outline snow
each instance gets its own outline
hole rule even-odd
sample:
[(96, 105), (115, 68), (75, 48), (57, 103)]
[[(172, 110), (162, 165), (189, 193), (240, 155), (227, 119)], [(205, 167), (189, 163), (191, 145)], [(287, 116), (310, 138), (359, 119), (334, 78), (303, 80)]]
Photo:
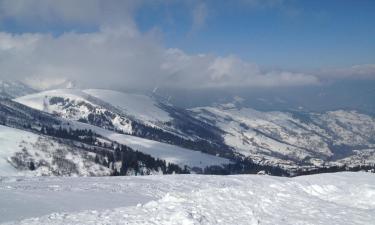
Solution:
[(372, 224), (375, 219), (375, 180), (374, 174), (361, 172), (357, 173), (347, 173), (323, 174), (293, 178), (288, 178), (254, 175), (219, 176), (191, 175), (150, 176), (142, 177), (112, 177), (90, 178), (52, 178), (48, 177), (15, 179), (10, 177), (2, 178), (0, 182), (0, 222), (7, 224), (128, 224), (270, 224)]
[[(12, 128), (0, 125), (0, 176), (49, 176), (57, 174), (67, 176), (67, 175), (72, 176), (76, 175), (83, 176), (103, 176), (108, 175), (112, 172), (109, 169), (94, 162), (95, 153), (90, 153), (79, 148), (66, 145), (61, 141), (53, 139), (51, 137), (35, 134), (30, 132)], [(14, 161), (11, 160), (11, 157), (15, 157), (27, 165), (28, 162), (33, 162), (37, 168), (32, 171), (22, 165), (17, 169)], [(58, 164), (57, 159), (61, 160), (61, 159), (74, 164), (74, 170), (70, 171), (67, 171)], [(16, 157), (16, 154), (21, 154), (20, 156)]]
[[(92, 159), (96, 158), (94, 153), (88, 153), (83, 150), (66, 146), (62, 143), (57, 142), (46, 136), (39, 135), (29, 132), (0, 125), (0, 176), (48, 175), (52, 175), (52, 172), (60, 172), (54, 163), (54, 157), (61, 157), (73, 163), (77, 167), (76, 175), (84, 176), (101, 175), (108, 175), (110, 172), (108, 168), (95, 164)], [(191, 168), (204, 168), (208, 166), (229, 164), (230, 160), (223, 158), (203, 153), (168, 144), (158, 142), (128, 135), (121, 134), (86, 124), (74, 122), (70, 125), (75, 128), (84, 129), (90, 129), (103, 136), (111, 140), (128, 146), (143, 153), (151, 155), (152, 157), (162, 159), (169, 163), (177, 164), (183, 168), (185, 165)], [(22, 170), (18, 170), (13, 167), (10, 161), (10, 157), (15, 156), (16, 153), (20, 153), (24, 151), (23, 149), (27, 149), (28, 160), (35, 162), (42, 162), (47, 166), (40, 166), (36, 171)], [(93, 154), (91, 157), (89, 154)]]
[(0, 144), (1, 148), (0, 153), (0, 176), (11, 175), (16, 175), (20, 173), (9, 163), (8, 159), (14, 155), (14, 153), (22, 151), (22, 143), (32, 142), (33, 143), (37, 141), (38, 135), (33, 134), (29, 132), (25, 132), (20, 130), (7, 127), (0, 125)]
[(362, 114), (352, 111), (336, 110), (338, 111), (330, 111), (316, 118), (315, 117), (315, 122), (319, 124), (326, 125), (330, 132), (335, 133), (336, 137), (334, 141), (337, 145), (343, 144), (346, 145), (366, 145), (370, 144), (368, 140), (374, 139), (375, 133), (375, 119), (367, 115)]
[[(326, 163), (339, 164), (350, 162), (351, 165), (370, 164), (374, 162), (375, 156), (375, 118), (353, 111), (341, 110), (323, 113), (310, 113), (302, 114), (276, 111), (270, 112), (263, 112), (240, 106), (234, 103), (191, 109), (197, 119), (202, 120), (224, 131), (222, 135), (224, 143), (234, 149), (238, 153), (246, 157), (250, 157), (257, 163), (272, 165), (278, 165), (288, 169), (292, 169), (304, 164), (303, 166), (321, 166)], [(173, 120), (152, 98), (142, 95), (131, 94), (108, 90), (97, 89), (79, 90), (74, 88), (47, 91), (18, 98), (15, 100), (31, 107), (52, 113), (69, 120), (88, 119), (90, 115), (101, 115), (97, 118), (104, 118), (96, 125), (108, 129), (116, 129), (128, 134), (133, 134), (137, 131), (133, 126), (135, 121), (170, 132), (185, 138), (191, 138), (190, 134), (184, 135), (173, 129), (173, 125), (167, 129), (165, 122)], [(163, 157), (172, 162), (178, 162), (168, 146), (163, 151), (164, 146), (156, 145), (160, 147), (158, 151), (151, 151), (149, 142), (142, 140), (142, 145), (138, 144), (139, 140), (128, 138), (124, 140), (125, 136), (120, 138), (123, 143), (130, 143), (141, 151), (157, 157)], [(48, 101), (51, 96), (69, 98), (68, 102), (52, 104)], [(195, 162), (195, 166), (201, 162)], [(237, 98), (237, 102), (242, 100)]]
[[(150, 126), (157, 127), (161, 124), (172, 120), (168, 113), (160, 108), (157, 102), (148, 96), (133, 94), (101, 89), (90, 89), (86, 90), (74, 89), (56, 89), (28, 95), (15, 99), (15, 101), (35, 109), (58, 115), (64, 118), (73, 120), (88, 119), (90, 114), (105, 114), (109, 111), (114, 114), (114, 118), (110, 118), (113, 125), (118, 129), (126, 133), (132, 133), (132, 125), (128, 118), (132, 118)], [(68, 101), (63, 103), (51, 104), (50, 101), (52, 97), (58, 97)]]
[(51, 90), (23, 96), (15, 99), (15, 101), (28, 106), (35, 109), (43, 111), (52, 112), (52, 108), (51, 110), (46, 109), (46, 102), (45, 102), (48, 97), (59, 97), (73, 99), (76, 101), (86, 101), (85, 98), (86, 97), (83, 92), (77, 89), (54, 89), (56, 90)]
[(191, 168), (197, 167), (200, 168), (204, 168), (208, 166), (228, 164), (231, 162), (227, 159), (203, 153), (199, 151), (195, 151), (172, 145), (154, 141), (133, 136), (120, 134), (116, 133), (110, 133), (105, 136), (109, 139), (128, 146), (134, 149), (150, 155), (156, 158), (162, 159), (168, 162), (176, 164), (182, 167), (186, 165)]
[(142, 95), (125, 93), (116, 91), (100, 89), (90, 89), (82, 91), (104, 101), (122, 110), (126, 114), (138, 119), (142, 121), (155, 122), (167, 122), (172, 119), (168, 113), (159, 108), (156, 102), (148, 96)]
[[(317, 127), (311, 124), (307, 126), (300, 121), (292, 117), (292, 115), (284, 112), (262, 112), (249, 108), (228, 108), (222, 107), (205, 107), (192, 109), (198, 114), (199, 118), (208, 121), (215, 121), (215, 125), (226, 132), (223, 137), (226, 144), (235, 148), (236, 151), (245, 156), (249, 156), (255, 159), (263, 160), (263, 156), (271, 164), (281, 163), (285, 165), (294, 164), (289, 159), (300, 161), (309, 156), (313, 156), (311, 152), (327, 157), (333, 155), (323, 137), (324, 131)], [(280, 155), (286, 156), (282, 161)], [(298, 127), (296, 124), (302, 125)]]
[[(111, 106), (107, 105), (108, 103), (101, 101), (82, 91), (78, 89), (55, 89), (57, 90), (52, 90), (40, 92), (35, 94), (27, 95), (19, 98), (13, 99), (17, 102), (25, 105), (32, 108), (50, 113), (55, 114), (63, 118), (73, 120), (88, 119), (90, 115), (95, 114), (101, 115), (105, 115), (110, 112), (115, 117), (109, 117), (108, 120), (110, 120), (117, 130), (121, 130), (126, 133), (132, 133), (132, 127), (130, 121), (125, 117), (116, 113), (111, 111)], [(52, 104), (50, 102), (53, 97), (63, 98), (66, 102), (62, 103)]]
[[(352, 154), (345, 155), (346, 159), (341, 158), (340, 162), (347, 162), (356, 160), (356, 164), (361, 163), (373, 163), (375, 132), (375, 118), (353, 111), (347, 111), (341, 110), (323, 113), (310, 113), (305, 116), (309, 119), (301, 118), (291, 113), (274, 111), (263, 112), (244, 107), (237, 107), (233, 104), (227, 104), (211, 107), (201, 107), (190, 110), (196, 114), (196, 117), (214, 125), (225, 131), (223, 137), (226, 144), (232, 147), (239, 153), (245, 156), (249, 156), (257, 162), (275, 165), (279, 164), (284, 167), (294, 167), (297, 162), (305, 161), (315, 165), (320, 166), (330, 158), (334, 158), (336, 154), (341, 155), (333, 146), (339, 149), (343, 149), (342, 145), (346, 146), (350, 149)], [(366, 154), (372, 157), (361, 157)]]
[(168, 163), (173, 163), (183, 167), (186, 165), (191, 168), (197, 167), (198, 168), (204, 168), (208, 166), (229, 164), (230, 160), (220, 157), (184, 148), (177, 146), (146, 139), (129, 135), (119, 133), (107, 130), (94, 126), (82, 123), (76, 122), (69, 125), (76, 129), (89, 129), (102, 136), (111, 140), (130, 147), (143, 153), (148, 154), (155, 158), (158, 158), (164, 160)]
[[(161, 124), (172, 120), (168, 113), (160, 108), (157, 102), (148, 96), (135, 94), (124, 93), (110, 90), (98, 89), (90, 89), (86, 90), (74, 89), (56, 89), (28, 95), (15, 99), (15, 101), (28, 106), (32, 108), (47, 112), (60, 114), (63, 118), (78, 120), (81, 118), (87, 118), (88, 114), (92, 113), (92, 109), (88, 108), (87, 103), (95, 109), (96, 113), (104, 112), (106, 110), (112, 110), (103, 104), (108, 104), (119, 110), (125, 115), (151, 126), (157, 126)], [(118, 115), (113, 120), (114, 125), (125, 132), (131, 133), (131, 125), (125, 123), (126, 118), (122, 118)], [(56, 104), (52, 105), (48, 102), (53, 97), (60, 97), (64, 99), (69, 99), (69, 105)], [(100, 102), (94, 100), (100, 100)]]

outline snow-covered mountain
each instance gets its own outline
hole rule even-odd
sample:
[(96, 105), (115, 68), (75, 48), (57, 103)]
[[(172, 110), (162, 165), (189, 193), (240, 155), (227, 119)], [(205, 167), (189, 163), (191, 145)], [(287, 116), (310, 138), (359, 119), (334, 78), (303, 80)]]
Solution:
[(207, 107), (203, 107), (186, 110), (177, 108), (165, 102), (149, 96), (124, 93), (110, 90), (92, 89), (85, 90), (71, 89), (58, 89), (29, 95), (14, 99), (18, 102), (33, 108), (47, 112), (69, 120), (79, 121), (109, 130), (178, 146), (228, 158), (233, 160), (249, 158), (257, 164), (275, 166), (293, 170), (301, 168), (318, 167), (337, 165), (375, 165), (375, 121), (373, 117), (356, 112), (342, 110), (319, 113), (296, 111), (283, 112), (275, 111), (263, 112), (241, 106), (240, 101)]
[(227, 159), (184, 148), (177, 146), (145, 139), (120, 133), (77, 121), (61, 118), (51, 114), (31, 108), (8, 99), (1, 99), (0, 104), (0, 145), (4, 147), (0, 152), (0, 165), (2, 169), (1, 175), (85, 175), (112, 175), (168, 173), (177, 172), (204, 172), (205, 167), (220, 166), (232, 163)]
[(173, 119), (162, 107), (161, 103), (150, 97), (145, 95), (134, 94), (124, 93), (116, 91), (99, 89), (89, 89), (87, 90), (83, 90), (83, 92), (102, 100), (114, 106), (119, 109), (125, 114), (132, 118), (137, 119), (146, 123), (152, 126), (156, 126), (164, 123), (169, 122)]
[(346, 111), (342, 110), (323, 113), (293, 112), (281, 112), (275, 111), (267, 112), (263, 112), (248, 108), (241, 107), (237, 104), (224, 104), (213, 107), (207, 107), (195, 108), (191, 110), (195, 114), (197, 118), (220, 128), (225, 132), (223, 137), (226, 144), (234, 148), (236, 152), (249, 157), (260, 163), (271, 164), (281, 164), (289, 167), (309, 165), (322, 166), (331, 162), (337, 163), (360, 164), (364, 163), (371, 164), (375, 164), (375, 118), (353, 111)]
[(10, 81), (0, 80), (0, 97), (10, 98), (14, 98), (26, 95), (31, 94), (36, 92), (36, 90), (21, 82), (17, 81)]
[(281, 224), (285, 225), (310, 224), (370, 225), (375, 223), (375, 180), (374, 174), (366, 173), (347, 173), (323, 174), (292, 178), (252, 175), (223, 176), (181, 175), (134, 177), (53, 178), (49, 177), (35, 178), (0, 178), (0, 210), (0, 223), (33, 225), (40, 224), (126, 224), (130, 225), (147, 224), (196, 224), (215, 225), (220, 224), (257, 225), (261, 224), (268, 225)]
[(231, 156), (232, 152), (227, 146), (223, 144), (222, 131), (214, 126), (196, 119), (186, 110), (177, 108), (151, 97), (143, 95), (130, 94), (107, 90), (97, 90), (59, 89), (57, 90), (51, 90), (16, 98), (15, 101), (33, 108), (47, 112), (58, 116), (62, 118), (83, 122), (103, 128), (162, 142), (176, 145), (212, 154), (217, 154), (225, 156)]
[(56, 90), (45, 91), (34, 94), (28, 95), (15, 99), (15, 101), (35, 109), (56, 115), (62, 118), (70, 120), (86, 122), (103, 128), (116, 129), (126, 133), (133, 133), (130, 120), (118, 110), (104, 102), (89, 95), (80, 90), (74, 89), (58, 89)]
[(94, 89), (85, 90), (73, 89), (57, 89), (55, 90), (45, 91), (30, 95), (25, 96), (15, 99), (18, 102), (33, 108), (57, 115), (67, 119), (86, 121), (92, 124), (107, 128), (113, 128), (130, 134), (135, 132), (131, 124), (132, 121), (139, 121), (149, 126), (161, 128), (163, 124), (171, 121), (172, 119), (167, 112), (163, 110), (161, 104), (148, 96), (132, 94), (127, 94), (115, 91)]

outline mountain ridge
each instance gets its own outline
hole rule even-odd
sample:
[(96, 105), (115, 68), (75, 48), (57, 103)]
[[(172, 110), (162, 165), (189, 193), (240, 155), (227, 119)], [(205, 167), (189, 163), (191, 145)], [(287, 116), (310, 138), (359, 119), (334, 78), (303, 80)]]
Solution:
[[(235, 160), (248, 158), (257, 163), (263, 165), (279, 166), (291, 170), (302, 168), (349, 165), (357, 166), (363, 164), (373, 165), (375, 161), (375, 118), (353, 111), (338, 110), (323, 113), (290, 111), (281, 112), (277, 111), (263, 112), (242, 106), (239, 98), (232, 103), (189, 109), (180, 109), (151, 97), (100, 89), (81, 90), (73, 89), (66, 89), (39, 93), (18, 98), (15, 100), (31, 107), (41, 107), (47, 97), (48, 109), (44, 111), (69, 118), (69, 113), (78, 112), (76, 120), (123, 133), (127, 133), (114, 127), (107, 127), (89, 120), (84, 109), (82, 114), (79, 108), (91, 103), (93, 108), (100, 106), (99, 110), (91, 110), (93, 118), (103, 118), (101, 109), (107, 114), (115, 114), (123, 120), (127, 119), (129, 127), (128, 134), (184, 147)], [(115, 124), (113, 115), (107, 124)], [(98, 100), (102, 103), (96, 106), (93, 99)], [(33, 97), (37, 96), (33, 101), (27, 101)], [(53, 101), (56, 98), (62, 98), (57, 101)], [(83, 100), (85, 104), (78, 103)]]

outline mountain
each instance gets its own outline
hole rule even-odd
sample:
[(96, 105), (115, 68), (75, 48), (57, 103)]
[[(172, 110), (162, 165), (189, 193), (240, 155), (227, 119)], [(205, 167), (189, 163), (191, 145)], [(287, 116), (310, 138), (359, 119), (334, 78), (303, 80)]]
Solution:
[(47, 112), (66, 119), (78, 121), (86, 123), (103, 128), (148, 139), (171, 144), (216, 155), (217, 154), (228, 157), (233, 156), (233, 152), (227, 146), (223, 144), (222, 131), (214, 126), (196, 119), (191, 115), (189, 111), (175, 107), (171, 105), (148, 96), (123, 93), (109, 90), (95, 90), (60, 89), (56, 90), (51, 90), (16, 98), (15, 101), (33, 108)]
[(36, 90), (21, 82), (17, 81), (10, 81), (0, 80), (0, 97), (10, 98), (14, 98), (26, 95), (31, 94), (36, 92)]
[(116, 129), (126, 133), (132, 133), (132, 128), (129, 119), (124, 116), (120, 115), (120, 111), (101, 101), (79, 90), (71, 89), (59, 89), (55, 90), (45, 91), (34, 94), (28, 95), (15, 99), (15, 101), (41, 111), (53, 114), (57, 116), (65, 119), (85, 122), (105, 128), (112, 129)]
[(226, 144), (232, 147), (243, 156), (250, 157), (257, 162), (272, 165), (280, 165), (291, 168), (299, 166), (323, 166), (327, 164), (348, 164), (352, 165), (361, 164), (375, 164), (375, 119), (370, 116), (359, 113), (355, 111), (347, 111), (341, 110), (322, 113), (303, 112), (297, 111), (284, 112), (274, 111), (264, 112), (240, 106), (239, 104), (232, 103), (206, 107), (195, 108), (191, 110), (197, 118), (220, 128), (226, 133), (223, 136)]
[[(314, 170), (322, 168), (338, 167), (342, 170), (360, 166), (374, 166), (375, 160), (375, 118), (355, 111), (343, 110), (320, 112), (298, 111), (259, 111), (242, 105), (243, 99), (237, 97), (234, 102), (190, 109), (183, 109), (176, 107), (157, 97), (124, 93), (110, 90), (94, 89), (83, 90), (75, 89), (59, 89), (42, 92), (21, 97), (14, 100), (20, 103), (70, 121), (82, 122), (80, 126), (90, 125), (91, 129), (100, 129), (99, 134), (106, 136), (105, 132), (112, 132), (112, 136), (123, 135), (111, 141), (121, 141), (130, 147), (142, 149), (142, 147), (130, 144), (138, 141), (130, 140), (140, 138), (141, 142), (154, 141), (154, 149), (172, 149), (167, 151), (169, 156), (184, 155), (180, 152), (171, 153), (178, 148), (205, 153), (228, 159), (239, 164), (235, 166), (216, 173), (254, 172), (253, 168), (259, 171), (261, 166), (270, 166), (266, 170), (278, 175), (293, 174), (299, 174), (306, 170)], [(151, 151), (142, 150), (156, 158), (162, 156)], [(175, 147), (162, 147), (164, 143)], [(186, 159), (184, 165), (196, 166), (188, 163)], [(212, 164), (202, 163), (207, 167)], [(169, 157), (163, 154), (164, 159)]]
[(0, 145), (4, 147), (0, 152), (0, 158), (1, 175), (78, 175), (82, 176), (117, 175), (171, 173), (203, 172), (206, 167), (216, 166), (221, 167), (232, 162), (227, 159), (199, 152), (168, 144), (131, 136), (72, 120), (68, 120), (45, 112), (34, 109), (8, 99), (0, 99)]
[(177, 89), (173, 90), (163, 90), (159, 88), (157, 92), (161, 92), (167, 96), (173, 96), (170, 101), (179, 107), (188, 108), (192, 108), (204, 106), (209, 106), (216, 103), (226, 103), (231, 101), (234, 97), (238, 96), (244, 99), (243, 106), (262, 111), (286, 111), (303, 109), (309, 111), (319, 112), (334, 111), (342, 109), (349, 110), (355, 109), (356, 111), (370, 115), (375, 116), (375, 88), (375, 80), (363, 79), (365, 80), (348, 79), (344, 79), (333, 82), (321, 83), (320, 85), (304, 86), (269, 88), (228, 87), (224, 88), (200, 89), (183, 90)]

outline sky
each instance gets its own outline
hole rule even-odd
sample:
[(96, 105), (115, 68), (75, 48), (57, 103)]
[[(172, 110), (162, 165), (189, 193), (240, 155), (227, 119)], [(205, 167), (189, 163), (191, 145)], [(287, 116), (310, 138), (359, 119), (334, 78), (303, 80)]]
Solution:
[(47, 89), (71, 79), (86, 87), (138, 88), (148, 90), (158, 87), (183, 89), (238, 88), (276, 88), (314, 86), (345, 80), (375, 80), (375, 0), (236, 0), (230, 1), (216, 0), (78, 0), (55, 1), (51, 0), (0, 0), (0, 79), (18, 79), (38, 89)]

